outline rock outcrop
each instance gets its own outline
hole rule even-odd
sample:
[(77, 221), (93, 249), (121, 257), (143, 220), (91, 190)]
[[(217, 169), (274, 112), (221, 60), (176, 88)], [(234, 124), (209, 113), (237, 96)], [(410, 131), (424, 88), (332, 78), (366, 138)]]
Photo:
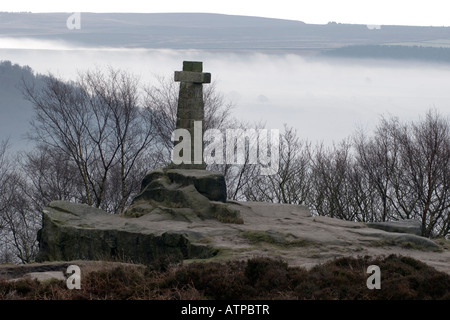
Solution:
[(172, 219), (169, 215), (161, 213), (157, 208), (146, 214), (135, 217), (130, 217), (107, 214), (100, 210), (83, 205), (57, 201), (50, 204), (44, 212), (44, 224), (40, 234), (40, 260), (71, 260), (75, 259), (90, 260), (100, 259), (147, 263), (163, 257), (170, 257), (172, 261), (188, 259), (215, 259), (219, 260), (242, 259), (258, 256), (281, 258), (293, 266), (311, 267), (337, 257), (348, 256), (374, 256), (394, 254), (409, 256), (429, 264), (439, 270), (450, 273), (450, 243), (446, 241), (439, 242), (412, 234), (387, 231), (368, 227), (365, 223), (353, 222), (321, 216), (312, 216), (308, 209), (302, 206), (283, 204), (227, 201), (226, 205), (233, 210), (239, 211), (244, 223), (224, 223), (214, 218), (200, 219)]
[[(217, 249), (198, 242), (204, 235), (190, 230), (189, 223), (211, 219), (223, 223), (243, 224), (243, 220), (239, 211), (226, 203), (226, 187), (223, 175), (205, 170), (164, 168), (150, 171), (143, 180), (140, 194), (134, 200), (131, 206), (122, 216), (108, 214), (102, 210), (85, 205), (61, 201), (51, 202), (43, 212), (43, 225), (38, 235), (40, 246), (37, 261), (73, 260), (80, 259), (84, 260), (115, 259), (140, 263), (148, 263), (167, 256), (174, 261), (197, 258), (211, 258), (217, 253)], [(187, 228), (179, 229), (172, 227), (176, 221), (185, 222)], [(156, 227), (156, 222), (164, 222), (164, 226)]]
[(134, 200), (129, 209), (125, 212), (125, 216), (132, 217), (138, 217), (147, 214), (159, 215), (162, 219), (188, 221), (189, 222), (207, 219), (216, 219), (225, 223), (243, 223), (240, 213), (226, 204), (226, 198), (227, 194), (225, 180), (222, 174), (205, 170), (185, 169), (175, 169), (165, 168), (150, 171), (143, 180), (140, 194)]
[(55, 201), (50, 203), (43, 213), (43, 224), (38, 236), (40, 245), (40, 249), (37, 260), (41, 261), (96, 260), (111, 260), (127, 261), (137, 263), (148, 263), (161, 258), (169, 257), (175, 261), (179, 261), (183, 259), (206, 258), (214, 256), (218, 251), (206, 245), (191, 243), (198, 237), (195, 232), (184, 230), (171, 230), (170, 226), (164, 229), (157, 229), (150, 227), (151, 220), (144, 224), (142, 220), (108, 214), (101, 210), (86, 205), (60, 201)]
[(420, 221), (411, 219), (398, 221), (378, 222), (370, 222), (366, 224), (370, 227), (383, 230), (392, 232), (405, 233), (413, 234), (419, 236), (422, 234), (421, 225)]

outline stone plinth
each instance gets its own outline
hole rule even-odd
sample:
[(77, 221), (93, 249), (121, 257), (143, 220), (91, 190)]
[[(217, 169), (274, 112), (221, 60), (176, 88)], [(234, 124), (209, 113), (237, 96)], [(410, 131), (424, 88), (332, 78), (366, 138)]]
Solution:
[(193, 221), (208, 219), (216, 219), (222, 222), (229, 223), (244, 223), (238, 211), (230, 208), (226, 203), (226, 186), (224, 176), (220, 173), (203, 170), (185, 169), (174, 169), (166, 168), (150, 171), (143, 180), (140, 194), (136, 196), (130, 208), (125, 212), (125, 216), (130, 216), (135, 217), (147, 214), (160, 215), (165, 218), (178, 220)]

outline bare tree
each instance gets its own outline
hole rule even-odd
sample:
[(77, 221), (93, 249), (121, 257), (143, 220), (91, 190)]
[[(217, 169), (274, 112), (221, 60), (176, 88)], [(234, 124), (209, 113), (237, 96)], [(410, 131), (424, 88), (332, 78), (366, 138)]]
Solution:
[[(0, 189), (0, 200), (1, 198), (0, 207), (0, 213), (7, 209), (9, 203), (9, 199), (7, 191), (3, 186), (4, 186), (7, 185), (10, 178), (11, 165), (8, 156), (7, 152), (8, 148), (8, 141), (1, 141), (0, 144), (0, 186), (2, 186)], [(0, 229), (2, 226), (0, 224)]]
[(450, 211), (450, 122), (446, 119), (442, 118), (436, 111), (429, 111), (426, 115), (425, 119), (416, 124), (414, 123), (399, 133), (399, 138), (401, 143), (402, 163), (402, 170), (406, 178), (404, 184), (414, 192), (414, 206), (411, 210), (411, 215), (416, 218), (420, 218), (422, 225), (422, 235), (429, 237), (436, 231), (438, 235), (444, 236), (448, 235), (449, 230), (442, 229), (436, 230), (436, 227), (445, 225)]
[(293, 128), (289, 128), (285, 124), (284, 131), (281, 135), (279, 149), (279, 169), (277, 173), (273, 175), (257, 175), (251, 182), (245, 193), (247, 200), (254, 201), (263, 201), (280, 203), (299, 204), (305, 204), (310, 188), (310, 168), (311, 164), (309, 151), (310, 145), (307, 141), (302, 141), (298, 138), (297, 133)]
[(170, 155), (173, 147), (172, 134), (176, 127), (176, 123), (179, 87), (173, 81), (169, 81), (163, 77), (156, 77), (157, 85), (150, 86), (145, 89), (145, 104), (153, 113), (153, 122), (156, 134), (156, 141), (158, 146), (159, 158), (163, 165), (166, 165), (170, 163)]
[[(33, 139), (51, 149), (65, 154), (75, 165), (83, 183), (85, 203), (102, 208), (110, 212), (122, 212), (135, 188), (135, 181), (130, 181), (135, 163), (144, 153), (153, 140), (154, 135), (152, 130), (150, 109), (143, 107), (140, 101), (139, 81), (135, 77), (123, 71), (110, 68), (106, 73), (99, 71), (90, 71), (80, 75), (76, 82), (65, 82), (50, 74), (46, 79), (46, 86), (41, 90), (36, 90), (32, 84), (24, 83), (25, 97), (33, 103), (35, 110), (35, 118), (31, 125), (34, 129)], [(114, 170), (119, 173), (120, 194), (113, 197), (108, 194), (107, 186), (111, 185), (108, 180)]]
[[(255, 151), (255, 143), (258, 138), (258, 129), (262, 129), (263, 125), (258, 123), (253, 125), (242, 123), (244, 122), (234, 121), (233, 125), (229, 125), (226, 130), (222, 130), (223, 140), (223, 149), (224, 161), (220, 164), (209, 164), (208, 169), (214, 171), (220, 172), (224, 175), (227, 187), (227, 197), (232, 200), (244, 200), (247, 198), (245, 194), (248, 189), (255, 185), (256, 181), (255, 179), (259, 174), (260, 169), (254, 158), (256, 158), (251, 153)], [(234, 133), (230, 135), (226, 131), (229, 130)]]
[(5, 220), (5, 215), (9, 208), (12, 202), (8, 189), (10, 177), (10, 164), (8, 160), (7, 155), (8, 141), (1, 141), (0, 144), (0, 256), (1, 262), (9, 262), (10, 259), (9, 254), (8, 237), (9, 233), (8, 228), (8, 223), (6, 219)]
[(41, 224), (41, 215), (39, 211), (34, 210), (27, 196), (22, 193), (22, 188), (23, 182), (21, 177), (15, 172), (6, 187), (11, 199), (7, 209), (3, 213), (3, 218), (7, 226), (7, 233), (4, 240), (9, 245), (9, 249), (13, 256), (13, 262), (29, 263), (33, 261), (38, 251), (37, 234), (39, 228)]
[[(120, 191), (118, 195), (120, 200), (114, 205), (109, 206), (113, 212), (122, 212), (128, 204), (132, 194), (136, 191), (136, 186), (140, 184), (136, 179), (136, 170), (141, 178), (144, 170), (136, 165), (148, 150), (154, 139), (154, 134), (151, 110), (142, 106), (139, 82), (137, 78), (122, 71), (114, 70), (110, 68), (107, 77), (101, 72), (87, 72), (80, 80), (81, 86), (89, 95), (96, 125), (89, 135), (97, 147), (99, 160), (101, 164), (99, 172), (102, 172), (99, 187), (100, 193), (104, 189), (110, 174), (113, 169), (119, 179)], [(117, 192), (114, 197), (109, 197), (110, 201), (117, 197)], [(103, 200), (100, 195), (96, 197), (99, 201)]]
[(4, 262), (18, 262), (26, 263), (32, 261), (37, 252), (37, 245), (36, 236), (39, 223), (39, 214), (31, 208), (30, 204), (26, 195), (22, 193), (23, 180), (7, 153), (7, 141), (0, 144), (0, 242), (0, 259)]
[(368, 210), (371, 214), (371, 220), (382, 221), (405, 219), (416, 219), (422, 222), (422, 235), (428, 237), (434, 235), (446, 236), (450, 233), (448, 228), (449, 204), (449, 144), (450, 128), (448, 119), (444, 118), (435, 111), (429, 110), (426, 115), (425, 119), (415, 123), (403, 124), (396, 118), (387, 119), (383, 118), (374, 135), (369, 138), (361, 133), (355, 140), (356, 158), (359, 174), (365, 177), (366, 193), (370, 195), (370, 190), (375, 190), (373, 205)]
[(35, 110), (35, 118), (31, 124), (33, 129), (33, 135), (30, 137), (41, 144), (45, 145), (51, 150), (57, 150), (62, 153), (67, 154), (75, 163), (81, 177), (82, 177), (85, 190), (86, 202), (91, 205), (93, 204), (92, 193), (89, 186), (89, 173), (87, 169), (87, 164), (92, 161), (92, 147), (88, 139), (87, 129), (91, 120), (91, 114), (87, 104), (86, 93), (74, 83), (67, 83), (51, 75), (45, 78), (45, 86), (37, 90), (34, 83), (24, 83), (24, 96), (33, 103)]
[(351, 205), (354, 195), (350, 181), (350, 174), (352, 170), (353, 163), (350, 151), (350, 145), (347, 141), (343, 141), (337, 146), (335, 145), (331, 148), (325, 148), (322, 144), (316, 147), (311, 156), (312, 161), (311, 178), (311, 190), (308, 196), (308, 203), (315, 213), (346, 220), (356, 220), (359, 213), (349, 210), (357, 208)]
[(375, 191), (377, 201), (373, 201), (373, 207), (367, 208), (370, 212), (370, 221), (387, 221), (391, 219), (395, 209), (395, 194), (394, 185), (395, 177), (399, 175), (399, 162), (400, 154), (399, 149), (400, 147), (397, 135), (394, 133), (399, 130), (400, 126), (396, 118), (388, 120), (382, 118), (380, 125), (377, 128), (373, 137), (369, 138), (360, 132), (355, 138), (354, 144), (356, 152), (356, 159), (359, 173), (364, 175), (368, 183), (366, 186), (366, 193), (370, 190)]
[(27, 195), (31, 202), (34, 210), (40, 211), (50, 202), (54, 200), (62, 200), (78, 202), (85, 202), (86, 197), (83, 185), (83, 181), (77, 171), (76, 165), (68, 155), (56, 149), (53, 149), (47, 145), (41, 145), (33, 150), (23, 153), (18, 164), (23, 177), (23, 184), (22, 193)]
[(348, 193), (347, 198), (348, 212), (349, 212), (347, 216), (352, 218), (352, 220), (366, 222), (380, 221), (379, 214), (379, 208), (382, 207), (378, 199), (376, 190), (367, 173), (361, 168), (360, 164), (357, 160), (353, 160), (347, 173)]

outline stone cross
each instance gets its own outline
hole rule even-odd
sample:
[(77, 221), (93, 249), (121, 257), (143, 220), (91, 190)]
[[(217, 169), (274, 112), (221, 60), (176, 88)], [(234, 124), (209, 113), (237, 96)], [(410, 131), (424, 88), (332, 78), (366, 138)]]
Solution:
[[(206, 164), (203, 160), (203, 130), (204, 112), (203, 89), (203, 83), (211, 83), (211, 73), (203, 73), (202, 62), (188, 61), (183, 61), (183, 71), (175, 71), (175, 81), (180, 83), (176, 125), (176, 129), (185, 129), (190, 132), (191, 140), (191, 164), (184, 164), (177, 165), (178, 168), (195, 169), (206, 169)], [(195, 144), (200, 145), (201, 148), (194, 149)], [(198, 127), (200, 120), (202, 125)], [(193, 125), (195, 121), (198, 125)]]

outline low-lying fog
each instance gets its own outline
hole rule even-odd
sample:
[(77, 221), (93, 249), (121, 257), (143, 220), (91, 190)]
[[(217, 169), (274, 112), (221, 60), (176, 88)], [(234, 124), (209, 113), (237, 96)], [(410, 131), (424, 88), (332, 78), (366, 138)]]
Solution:
[(340, 60), (309, 58), (293, 55), (249, 53), (242, 54), (192, 51), (127, 49), (95, 49), (65, 50), (59, 46), (57, 50), (33, 49), (0, 49), (0, 60), (10, 60), (21, 65), (28, 65), (37, 72), (42, 73), (52, 72), (68, 78), (75, 78), (78, 71), (110, 65), (116, 68), (126, 69), (140, 76), (143, 81), (150, 82), (155, 81), (155, 75), (173, 78), (174, 71), (181, 70), (183, 60), (203, 61), (204, 72), (212, 72), (212, 79), (216, 82), (217, 88), (227, 99), (233, 101), (236, 107), (233, 113), (237, 118), (254, 122), (264, 121), (268, 128), (283, 128), (284, 123), (298, 129), (299, 136), (315, 142), (323, 141), (327, 144), (349, 136), (358, 128), (373, 129), (382, 115), (393, 115), (405, 120), (415, 120), (424, 115), (427, 109), (435, 108), (445, 116), (450, 116), (450, 65), (422, 64), (415, 62), (352, 60)]

